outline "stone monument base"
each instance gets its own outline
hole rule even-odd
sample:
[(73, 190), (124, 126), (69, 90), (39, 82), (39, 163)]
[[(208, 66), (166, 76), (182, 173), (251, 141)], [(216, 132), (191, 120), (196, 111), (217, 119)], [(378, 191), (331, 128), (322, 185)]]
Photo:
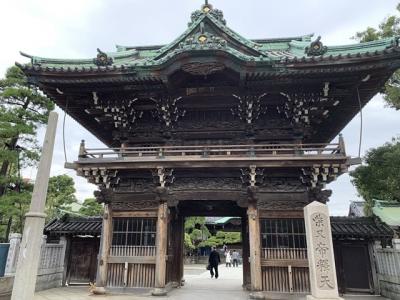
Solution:
[(166, 296), (168, 292), (169, 291), (165, 288), (154, 288), (151, 293), (153, 297), (154, 296)]
[(100, 287), (95, 286), (92, 290), (92, 293), (96, 295), (105, 295), (106, 293), (106, 289), (104, 287), (98, 286)]

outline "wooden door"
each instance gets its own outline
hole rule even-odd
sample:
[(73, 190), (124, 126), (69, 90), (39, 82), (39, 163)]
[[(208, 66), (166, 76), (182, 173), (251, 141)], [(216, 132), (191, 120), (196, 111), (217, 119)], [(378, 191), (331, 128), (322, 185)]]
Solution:
[(336, 264), (340, 263), (338, 273), (343, 278), (338, 278), (339, 289), (343, 292), (361, 292), (372, 293), (373, 289), (371, 269), (368, 248), (368, 244), (358, 244), (354, 243), (348, 244), (343, 243), (340, 247), (340, 252), (336, 254), (340, 256), (337, 260)]
[(86, 284), (90, 282), (94, 282), (96, 278), (97, 264), (97, 257), (99, 249), (99, 238), (73, 238), (71, 242), (71, 249), (68, 267), (68, 281), (67, 279), (68, 284)]

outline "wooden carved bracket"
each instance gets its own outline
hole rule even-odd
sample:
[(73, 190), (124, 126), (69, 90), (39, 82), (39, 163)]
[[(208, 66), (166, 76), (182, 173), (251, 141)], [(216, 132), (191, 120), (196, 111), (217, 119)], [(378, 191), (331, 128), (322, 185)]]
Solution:
[(309, 202), (317, 201), (325, 204), (326, 203), (329, 201), (329, 198), (332, 194), (332, 190), (324, 190), (321, 188), (316, 188), (309, 191)]
[(338, 164), (324, 164), (322, 165), (315, 165), (311, 168), (302, 168), (302, 175), (300, 178), (303, 183), (309, 186), (313, 189), (318, 188), (324, 188), (326, 184), (336, 179), (336, 178), (342, 170), (342, 167)]
[[(137, 120), (141, 119), (143, 115), (143, 111), (134, 110), (133, 105), (139, 98), (135, 98), (126, 100), (125, 99), (117, 101), (100, 99), (96, 92), (92, 92), (93, 97), (93, 101), (95, 109), (101, 110), (103, 114), (104, 120), (113, 124), (114, 128), (125, 128), (131, 131), (133, 127)], [(97, 119), (100, 123), (103, 119)]]
[(158, 185), (159, 183), (159, 187), (164, 188), (167, 186), (165, 185), (171, 184), (174, 182), (175, 178), (172, 174), (173, 174), (173, 169), (166, 169), (163, 167), (159, 167), (154, 171), (152, 171), (152, 173), (154, 180)]
[(177, 102), (183, 98), (181, 97), (177, 97), (175, 98), (168, 96), (164, 97), (156, 98), (149, 98), (154, 101), (157, 109), (153, 113), (153, 117), (157, 118), (166, 128), (171, 128), (175, 122), (177, 122), (179, 118), (184, 116), (186, 114), (186, 110), (177, 108)]
[(331, 108), (336, 106), (341, 102), (334, 97), (329, 95), (330, 89), (330, 83), (326, 81), (320, 91), (321, 92), (297, 92), (279, 93), (288, 99), (284, 104), (276, 106), (278, 113), (279, 113), (287, 118), (294, 125), (310, 126), (311, 123), (320, 123), (323, 118), (327, 118)]
[(100, 188), (104, 188), (108, 189), (110, 188), (118, 185), (120, 181), (120, 177), (117, 176), (118, 172), (117, 170), (109, 170), (106, 168), (81, 168), (77, 170), (78, 174), (78, 175), (82, 176), (86, 178), (87, 178), (88, 182), (98, 185)]
[(263, 172), (264, 174), (264, 169), (260, 168), (258, 168), (254, 165), (250, 165), (248, 169), (240, 169), (242, 175), (241, 176), (242, 183), (248, 185), (246, 186), (255, 187), (257, 183), (258, 184), (262, 183), (264, 179)]
[(258, 96), (254, 95), (244, 95), (240, 96), (233, 94), (233, 97), (237, 98), (239, 102), (236, 107), (232, 108), (231, 111), (234, 116), (237, 116), (248, 125), (253, 124), (261, 115), (266, 113), (267, 109), (267, 106), (261, 104), (261, 99), (267, 95), (267, 93), (264, 93)]

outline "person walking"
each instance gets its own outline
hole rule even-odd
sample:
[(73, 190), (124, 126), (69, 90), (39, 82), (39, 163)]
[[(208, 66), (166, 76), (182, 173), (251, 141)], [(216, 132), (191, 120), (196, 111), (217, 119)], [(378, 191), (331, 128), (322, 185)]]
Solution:
[(209, 256), (209, 262), (211, 278), (215, 277), (214, 276), (214, 270), (215, 272), (215, 276), (216, 280), (219, 276), (218, 271), (218, 266), (220, 262), (220, 256), (218, 252), (216, 251), (215, 247), (212, 247), (212, 250)]
[(235, 250), (233, 250), (232, 257), (233, 267), (236, 267), (234, 266), (238, 267), (239, 253)]
[(226, 267), (231, 267), (231, 260), (232, 258), (231, 253), (228, 249), (225, 254), (225, 257)]

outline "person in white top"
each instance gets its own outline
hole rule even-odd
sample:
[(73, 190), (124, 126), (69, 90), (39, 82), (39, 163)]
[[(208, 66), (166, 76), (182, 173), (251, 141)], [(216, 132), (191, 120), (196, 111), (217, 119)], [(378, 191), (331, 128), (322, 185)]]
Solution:
[(232, 257), (230, 251), (226, 251), (225, 254), (226, 267), (231, 267), (231, 261)]

